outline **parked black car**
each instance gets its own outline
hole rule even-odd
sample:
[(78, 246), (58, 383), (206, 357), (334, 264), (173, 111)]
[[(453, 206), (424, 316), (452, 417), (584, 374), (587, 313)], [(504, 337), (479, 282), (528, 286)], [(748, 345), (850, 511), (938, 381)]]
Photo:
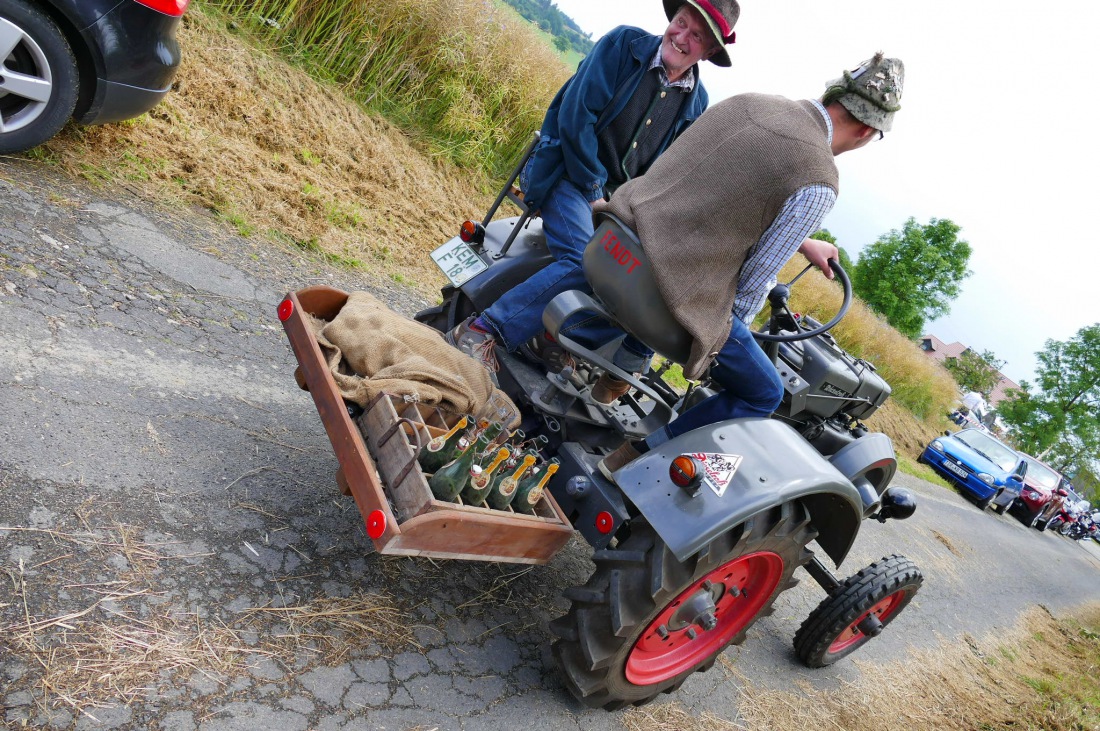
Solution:
[(0, 0), (0, 153), (23, 151), (50, 139), (71, 117), (84, 124), (114, 122), (138, 116), (157, 104), (170, 89), (180, 61), (180, 50), (174, 34), (190, 0)]

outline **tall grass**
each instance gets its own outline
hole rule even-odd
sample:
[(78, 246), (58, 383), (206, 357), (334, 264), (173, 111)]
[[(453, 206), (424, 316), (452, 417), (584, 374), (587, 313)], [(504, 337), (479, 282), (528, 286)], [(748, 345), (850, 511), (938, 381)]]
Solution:
[(519, 155), (533, 131), (538, 129), (549, 101), (571, 73), (562, 60), (540, 40), (528, 25), (488, 0), (207, 0), (204, 5), (222, 12), (273, 42), (286, 56), (314, 75), (336, 83), (355, 100), (431, 141), (435, 151), (462, 166), (493, 175), (506, 170)]

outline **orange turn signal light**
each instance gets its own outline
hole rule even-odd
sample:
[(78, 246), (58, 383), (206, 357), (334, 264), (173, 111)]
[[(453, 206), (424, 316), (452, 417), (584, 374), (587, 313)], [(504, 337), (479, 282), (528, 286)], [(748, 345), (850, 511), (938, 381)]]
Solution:
[(673, 483), (682, 488), (688, 488), (692, 487), (698, 483), (700, 478), (698, 463), (690, 456), (685, 454), (674, 458), (669, 468), (669, 476)]

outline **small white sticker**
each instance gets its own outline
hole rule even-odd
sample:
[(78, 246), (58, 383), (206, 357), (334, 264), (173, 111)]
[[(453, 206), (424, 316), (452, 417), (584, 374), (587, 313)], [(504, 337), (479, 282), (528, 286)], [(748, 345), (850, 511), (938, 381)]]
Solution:
[(717, 496), (722, 497), (744, 458), (739, 455), (716, 453), (694, 453), (690, 455), (704, 468), (704, 480)]

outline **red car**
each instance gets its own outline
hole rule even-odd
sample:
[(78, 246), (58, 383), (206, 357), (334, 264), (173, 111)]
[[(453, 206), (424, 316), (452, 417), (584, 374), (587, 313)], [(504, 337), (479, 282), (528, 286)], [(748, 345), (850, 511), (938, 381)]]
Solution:
[(1012, 508), (1024, 523), (1030, 527), (1034, 527), (1044, 509), (1048, 507), (1063, 479), (1062, 475), (1050, 467), (1030, 456), (1025, 454), (1020, 454), (1028, 466), (1023, 479), (1024, 484), (1019, 496), (1014, 503)]

